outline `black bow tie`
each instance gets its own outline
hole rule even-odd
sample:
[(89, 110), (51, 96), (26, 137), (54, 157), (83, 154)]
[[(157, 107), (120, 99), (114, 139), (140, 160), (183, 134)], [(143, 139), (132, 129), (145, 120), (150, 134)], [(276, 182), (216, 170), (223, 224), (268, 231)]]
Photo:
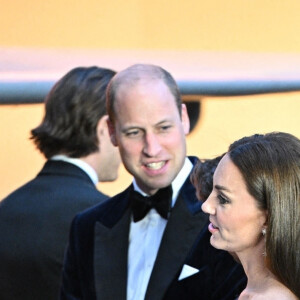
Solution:
[(137, 192), (132, 189), (131, 191), (130, 198), (133, 215), (134, 222), (137, 222), (143, 219), (152, 208), (156, 209), (156, 210), (163, 218), (168, 219), (168, 215), (171, 209), (172, 193), (172, 185), (168, 186), (168, 187), (161, 189), (155, 194), (151, 196), (144, 196)]

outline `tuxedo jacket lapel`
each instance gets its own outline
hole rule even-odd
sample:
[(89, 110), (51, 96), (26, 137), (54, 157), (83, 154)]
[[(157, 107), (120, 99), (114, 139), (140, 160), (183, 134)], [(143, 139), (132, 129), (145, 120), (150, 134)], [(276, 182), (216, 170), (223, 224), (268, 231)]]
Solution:
[(126, 299), (127, 273), (127, 264), (128, 242), (130, 219), (130, 211), (128, 208), (119, 221), (111, 229), (98, 222), (95, 224), (94, 267), (94, 272), (95, 284), (97, 299), (113, 300), (118, 299)]
[[(185, 261), (192, 246), (201, 230), (206, 222), (207, 219), (201, 210), (193, 214), (188, 208), (183, 197), (179, 196), (173, 209), (162, 239), (161, 245), (155, 262), (146, 293), (145, 300), (162, 299), (165, 292), (180, 270)], [(194, 197), (191, 194), (190, 197)]]

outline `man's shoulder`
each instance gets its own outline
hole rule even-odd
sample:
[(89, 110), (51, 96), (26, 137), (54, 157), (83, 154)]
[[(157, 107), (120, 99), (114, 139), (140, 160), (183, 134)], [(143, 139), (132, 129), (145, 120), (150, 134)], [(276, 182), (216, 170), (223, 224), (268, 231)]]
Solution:
[(189, 156), (187, 157), (192, 163), (194, 167), (195, 165), (200, 159), (198, 157), (194, 156)]
[[(3, 207), (9, 207), (19, 205), (36, 206), (36, 201), (39, 201), (40, 206), (47, 203), (59, 207), (65, 205), (72, 205), (74, 209), (78, 206), (79, 211), (102, 202), (110, 197), (98, 190), (93, 184), (88, 181), (77, 179), (67, 175), (54, 177), (53, 176), (47, 177), (38, 174), (37, 176), (23, 185), (17, 188), (5, 197), (1, 202)], [(71, 210), (71, 207), (68, 207), (67, 210)]]
[(124, 212), (127, 208), (129, 203), (128, 199), (129, 187), (122, 192), (104, 201), (77, 214), (76, 218), (78, 222), (82, 223), (92, 223), (99, 222), (105, 225), (109, 226), (114, 220), (118, 220), (118, 218), (122, 216)]
[(32, 188), (35, 184), (36, 178), (35, 178), (31, 180), (18, 187), (14, 190), (12, 191), (1, 200), (0, 201), (2, 207), (8, 205), (18, 202), (19, 198), (21, 201), (22, 199), (28, 197), (28, 194), (30, 194), (32, 190)]
[(179, 197), (182, 197), (188, 208), (193, 214), (198, 213), (200, 210), (201, 212), (201, 207), (202, 203), (197, 199), (196, 194), (196, 190), (190, 179), (190, 176), (188, 176), (188, 177), (181, 188), (179, 193)]

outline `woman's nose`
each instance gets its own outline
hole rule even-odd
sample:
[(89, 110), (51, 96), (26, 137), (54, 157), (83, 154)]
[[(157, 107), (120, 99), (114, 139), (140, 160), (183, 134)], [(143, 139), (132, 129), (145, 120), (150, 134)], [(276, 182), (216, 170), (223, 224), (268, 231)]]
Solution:
[(215, 210), (214, 203), (212, 196), (212, 192), (210, 195), (204, 203), (203, 203), (201, 207), (203, 212), (204, 212), (211, 215), (215, 214)]

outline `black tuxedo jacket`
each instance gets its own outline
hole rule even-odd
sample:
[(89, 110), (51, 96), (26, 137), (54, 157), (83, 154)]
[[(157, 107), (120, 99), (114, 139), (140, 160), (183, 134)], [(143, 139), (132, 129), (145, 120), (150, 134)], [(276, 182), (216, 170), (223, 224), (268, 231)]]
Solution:
[[(201, 204), (197, 201), (194, 188), (188, 178), (181, 190), (166, 226), (147, 289), (145, 299), (150, 300), (173, 299), (223, 299), (218, 297), (213, 298), (217, 291), (222, 293), (223, 280), (227, 282), (224, 288), (224, 293), (228, 294), (232, 288), (244, 275), (241, 269), (226, 252), (217, 250), (210, 246), (207, 227), (209, 218), (201, 211)], [(104, 203), (77, 215), (73, 221), (71, 228), (69, 246), (66, 254), (63, 273), (63, 281), (61, 293), (61, 299), (110, 300), (126, 300), (128, 243), (131, 215), (129, 203), (129, 188)], [(179, 281), (178, 279), (184, 264), (203, 270), (194, 275)], [(210, 293), (214, 290), (214, 295)], [(212, 270), (215, 267), (219, 269)]]
[(51, 300), (58, 299), (64, 253), (68, 240), (70, 224), (77, 213), (104, 200), (108, 197), (98, 191), (86, 173), (76, 166), (65, 162), (51, 160), (46, 162), (43, 168), (36, 178), (24, 185), (0, 202), (0, 299), (7, 300)]

